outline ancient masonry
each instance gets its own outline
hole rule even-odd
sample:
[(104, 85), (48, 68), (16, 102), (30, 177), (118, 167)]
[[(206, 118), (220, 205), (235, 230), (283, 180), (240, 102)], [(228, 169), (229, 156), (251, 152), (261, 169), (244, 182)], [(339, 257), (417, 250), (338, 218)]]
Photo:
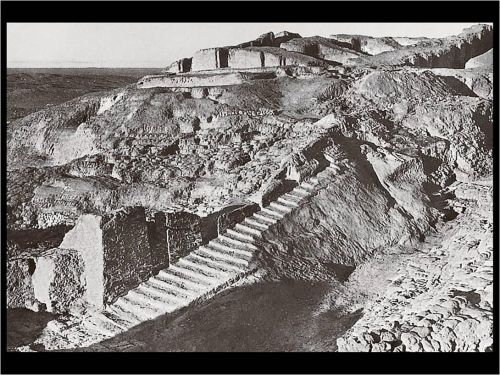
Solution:
[[(207, 244), (198, 248), (138, 286), (101, 311), (95, 311), (78, 317), (78, 322), (60, 319), (50, 323), (37, 341), (44, 344), (47, 349), (79, 347), (93, 344), (114, 336), (144, 322), (207, 298), (256, 270), (255, 257), (259, 251), (258, 240), (266, 230), (298, 207), (304, 199), (314, 194), (320, 178), (324, 173), (335, 173), (335, 166), (329, 166), (314, 177), (302, 182), (291, 191), (281, 195), (277, 199), (218, 236)], [(50, 348), (51, 344), (58, 347)]]

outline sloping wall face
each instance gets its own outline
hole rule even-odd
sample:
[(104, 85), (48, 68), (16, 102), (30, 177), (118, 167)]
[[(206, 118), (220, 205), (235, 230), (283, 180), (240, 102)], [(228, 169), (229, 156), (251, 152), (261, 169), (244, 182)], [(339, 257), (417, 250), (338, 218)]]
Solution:
[(264, 56), (265, 66), (268, 67), (274, 67), (285, 66), (287, 62), (286, 61), (286, 57), (280, 55), (267, 52), (263, 52)]
[(190, 67), (192, 71), (209, 70), (223, 68), (228, 67), (228, 50), (225, 48), (211, 48), (197, 51), (192, 58), (192, 62)]
[(231, 68), (251, 68), (264, 67), (265, 63), (263, 53), (259, 51), (248, 50), (244, 49), (230, 49), (229, 52), (228, 66)]

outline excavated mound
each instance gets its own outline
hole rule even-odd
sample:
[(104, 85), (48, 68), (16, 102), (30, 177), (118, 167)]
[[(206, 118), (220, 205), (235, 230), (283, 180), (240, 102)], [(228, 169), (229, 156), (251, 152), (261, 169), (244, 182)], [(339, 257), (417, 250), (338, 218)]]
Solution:
[(464, 68), (467, 61), (473, 57), (480, 55), (492, 48), (493, 44), (493, 27), (488, 25), (477, 25), (465, 30), (459, 35), (441, 39), (432, 39), (392, 51), (387, 51), (371, 57), (365, 57), (350, 61), (353, 65), (360, 64), (382, 66), (410, 66), (434, 68)]
[[(160, 80), (153, 87), (137, 84), (106, 92), (90, 94), (13, 121), (7, 128), (7, 208), (10, 253), (17, 254), (57, 247), (62, 237), (83, 213), (104, 214), (126, 206), (143, 206), (148, 213), (184, 210), (211, 221), (212, 239), (218, 232), (212, 226), (222, 212), (248, 204), (276, 184), (297, 185), (284, 177), (284, 164), (303, 172), (313, 170), (317, 182), (300, 204), (269, 227), (257, 242), (261, 251), (256, 259), (262, 279), (331, 283), (331, 298), (323, 298), (322, 310), (342, 311), (360, 318), (337, 342), (339, 351), (384, 351), (489, 350), (492, 312), (491, 269), (492, 236), (491, 189), (493, 166), (492, 68), (480, 66), (492, 56), (492, 27), (479, 25), (453, 37), (436, 40), (342, 36), (302, 38), (295, 33), (269, 34), (239, 46), (245, 50), (297, 59), (297, 64), (253, 72), (227, 68), (200, 73), (196, 72), (147, 77), (140, 81)], [(327, 61), (347, 62), (349, 56), (357, 57), (341, 67)], [(33, 237), (33, 241), (22, 241), (25, 233)]]
[(342, 63), (345, 63), (348, 59), (362, 56), (363, 54), (348, 47), (344, 44), (331, 39), (315, 36), (314, 37), (300, 38), (293, 39), (280, 45), (280, 48), (290, 51), (293, 51), (325, 60)]

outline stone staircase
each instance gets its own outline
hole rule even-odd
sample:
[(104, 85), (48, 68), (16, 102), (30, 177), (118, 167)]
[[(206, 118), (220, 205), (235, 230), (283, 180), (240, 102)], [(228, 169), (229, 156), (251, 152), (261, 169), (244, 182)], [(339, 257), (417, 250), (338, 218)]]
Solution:
[(82, 318), (83, 330), (89, 334), (98, 337), (100, 341), (114, 336), (146, 321), (151, 320), (211, 296), (245, 276), (256, 270), (256, 265), (251, 260), (259, 250), (255, 242), (266, 230), (300, 205), (303, 200), (315, 192), (320, 174), (335, 171), (332, 167), (327, 167), (324, 171), (304, 182), (268, 205), (209, 242), (189, 254), (132, 290), (102, 311), (89, 314)]

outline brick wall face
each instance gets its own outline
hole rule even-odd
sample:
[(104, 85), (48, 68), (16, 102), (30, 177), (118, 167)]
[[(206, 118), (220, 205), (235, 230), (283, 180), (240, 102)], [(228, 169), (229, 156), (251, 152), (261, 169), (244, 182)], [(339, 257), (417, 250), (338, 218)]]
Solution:
[(197, 215), (185, 212), (174, 212), (172, 213), (167, 213), (166, 216), (167, 240), (171, 263), (175, 262), (180, 258), (187, 255), (190, 252), (200, 246), (202, 242), (201, 225), (201, 219)]
[(150, 277), (152, 273), (152, 258), (145, 215), (144, 208), (140, 207), (131, 207), (119, 211), (108, 221), (102, 227), (103, 236), (104, 262), (104, 299), (105, 303), (113, 302), (116, 298), (125, 293)]

